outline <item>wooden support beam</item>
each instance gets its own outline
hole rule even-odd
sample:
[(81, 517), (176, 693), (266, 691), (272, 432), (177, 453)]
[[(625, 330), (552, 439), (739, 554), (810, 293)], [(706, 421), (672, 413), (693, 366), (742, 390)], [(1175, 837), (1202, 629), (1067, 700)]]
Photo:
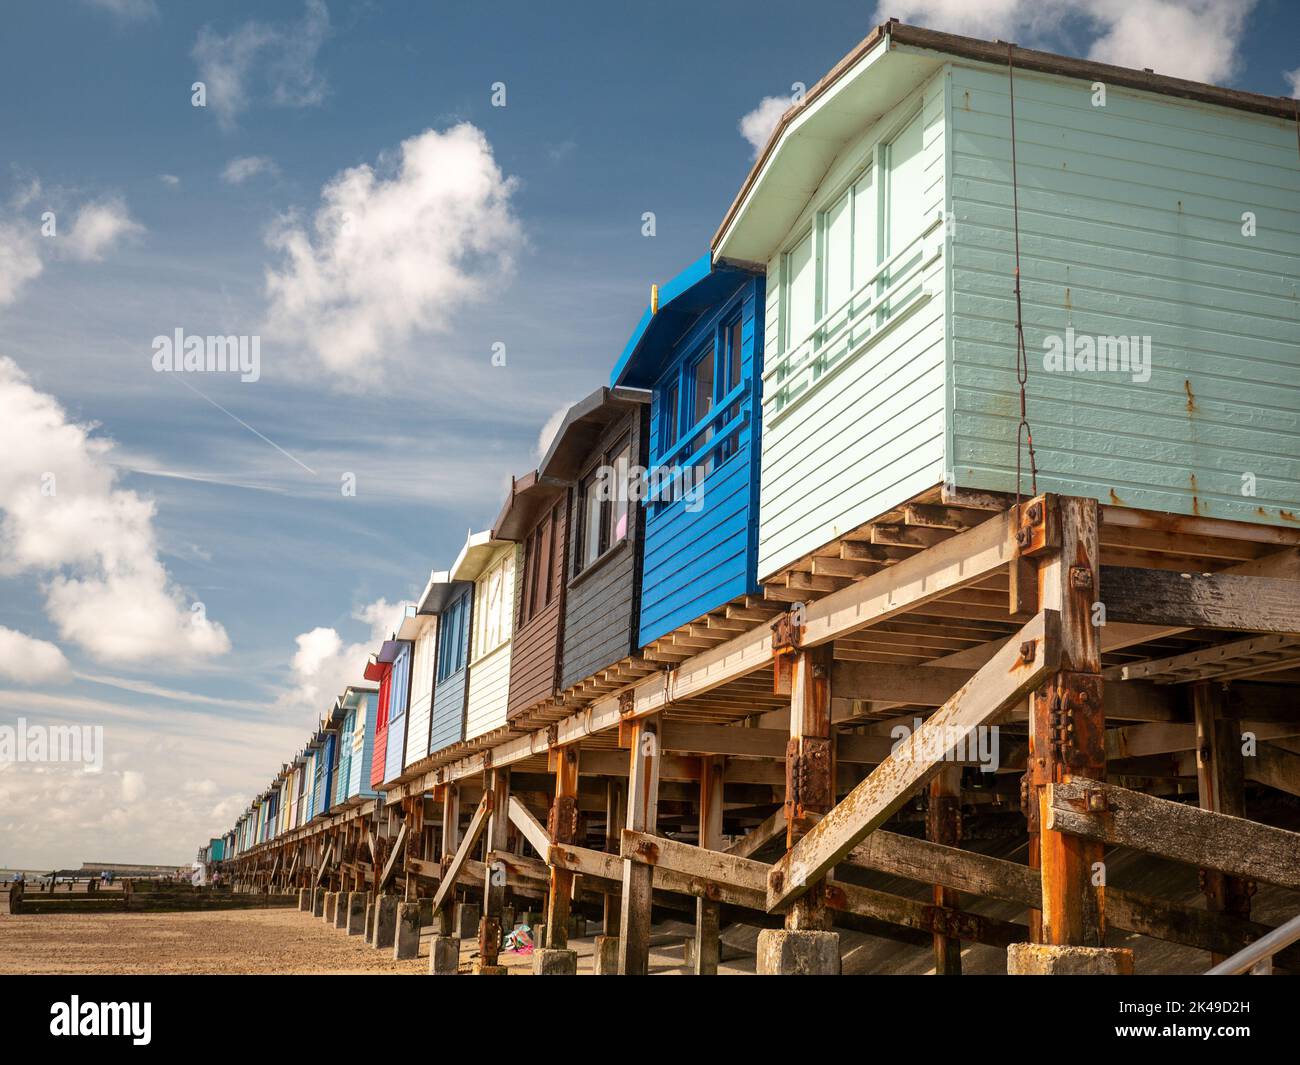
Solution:
[(1059, 546), (1039, 560), (1039, 595), (1041, 603), (1060, 612), (1060, 670), (1030, 696), (1030, 746), (1025, 784), (1030, 834), (1037, 833), (1042, 889), (1041, 923), (1037, 930), (1046, 945), (1104, 946), (1102, 849), (1098, 843), (1051, 831), (1044, 823), (1043, 805), (1048, 784), (1080, 775), (1104, 779), (1105, 765), (1103, 690), (1099, 636), (1093, 612), (1098, 598), (1099, 549), (1096, 500), (1048, 496), (1044, 501), (1059, 536)]
[[(635, 720), (630, 728), (629, 773), (626, 826), (629, 830), (653, 835), (657, 828), (661, 722), (658, 714)], [(623, 863), (618, 966), (619, 975), (648, 975), (653, 879), (650, 868), (630, 860)]]
[[(496, 966), (502, 941), (507, 876), (505, 867), (495, 863), (489, 858), (485, 864), (483, 911), (480, 918), (479, 937), (479, 958), (481, 966)], [(507, 852), (508, 846), (511, 795), (509, 766), (490, 770), (488, 785), (492, 800), (486, 835), (486, 847), (489, 852)]]
[[(961, 840), (961, 783), (962, 769), (950, 766), (942, 769), (930, 779), (926, 823), (926, 837), (929, 842), (956, 848)], [(945, 932), (935, 932), (933, 939), (936, 975), (961, 975), (961, 940)], [(940, 882), (931, 885), (934, 905), (950, 910), (960, 910), (961, 902), (958, 892)]]
[(443, 855), (444, 870), (443, 877), (433, 901), (432, 909), (435, 914), (442, 910), (449, 896), (453, 895), (455, 886), (462, 869), (474, 850), (487, 826), (488, 819), (492, 811), (493, 792), (489, 790), (485, 792), (453, 857), (449, 860)]
[(545, 858), (553, 841), (546, 829), (516, 795), (510, 795), (508, 807), (509, 818), (523, 837), (533, 848), (540, 857)]
[[(1203, 682), (1193, 686), (1191, 691), (1196, 733), (1198, 799), (1199, 809), (1241, 818), (1245, 817), (1245, 775), (1241, 746), (1241, 731), (1237, 721), (1224, 716), (1224, 702), (1221, 685)], [(1228, 876), (1214, 869), (1204, 869), (1201, 874), (1202, 890), (1206, 897), (1207, 908), (1216, 913), (1227, 913), (1242, 919), (1249, 918), (1253, 884), (1245, 879)], [(1217, 965), (1227, 957), (1223, 953), (1211, 953), (1211, 963)]]
[[(556, 844), (577, 843), (579, 817), (578, 798), (580, 745), (574, 744), (552, 750), (555, 774), (555, 794), (548, 821), (548, 835)], [(546, 948), (567, 949), (571, 898), (573, 889), (573, 874), (566, 869), (552, 866), (550, 872), (546, 917)]]
[[(718, 851), (722, 845), (723, 811), (723, 786), (726, 757), (716, 755), (705, 758), (701, 773), (698, 818), (698, 847)], [(721, 955), (720, 932), (720, 905), (715, 901), (700, 897), (696, 902), (696, 914), (694, 968), (695, 975), (717, 975)]]
[(941, 767), (947, 754), (963, 743), (976, 727), (993, 723), (1059, 663), (1059, 617), (1053, 612), (1042, 612), (1021, 629), (1020, 633), (934, 714), (798, 842), (774, 869), (768, 884), (768, 909), (783, 909), (809, 889), (870, 832), (874, 831)]
[(313, 889), (319, 886), (327, 866), (333, 855), (333, 842), (331, 839), (322, 857), (321, 863), (317, 868), (313, 881)]
[(1297, 585), (1292, 580), (1225, 573), (1205, 574), (1123, 567), (1103, 567), (1101, 575), (1101, 596), (1106, 605), (1107, 623), (1121, 622), (1268, 633), (1300, 633), (1300, 611), (1296, 609)]
[[(1041, 904), (1041, 877), (1037, 870), (1009, 861), (878, 829), (852, 851), (844, 863), (924, 883), (934, 881), (963, 892), (1034, 908)], [(1234, 952), (1270, 931), (1268, 926), (1214, 914), (1198, 908), (1110, 887), (1106, 888), (1107, 926), (1198, 949)], [(1300, 968), (1300, 946), (1278, 962), (1289, 968)]]
[(1300, 754), (1269, 743), (1259, 743), (1254, 756), (1246, 761), (1247, 775), (1251, 780), (1296, 796), (1300, 796)]
[[(619, 779), (612, 779), (606, 781), (605, 824), (605, 852), (617, 855), (619, 850), (619, 838), (626, 820), (626, 781)], [(614, 936), (619, 935), (620, 921), (620, 897), (618, 892), (607, 888), (603, 895), (603, 935)]]
[(725, 853), (744, 858), (750, 858), (771, 840), (787, 832), (787, 821), (786, 810), (784, 804), (741, 839), (725, 849)]
[(1049, 785), (1045, 822), (1049, 828), (1109, 844), (1125, 846), (1248, 879), (1259, 880), (1300, 891), (1300, 834), (1197, 808), (1096, 781), (1077, 778), (1069, 782)]

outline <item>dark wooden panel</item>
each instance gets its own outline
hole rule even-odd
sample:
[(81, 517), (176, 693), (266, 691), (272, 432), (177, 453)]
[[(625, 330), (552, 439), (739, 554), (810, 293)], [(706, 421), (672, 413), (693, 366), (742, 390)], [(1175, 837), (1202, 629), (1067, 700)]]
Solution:
[[(564, 689), (631, 655), (636, 650), (641, 554), (644, 523), (644, 510), (634, 503), (626, 547), (617, 550), (568, 585), (563, 627), (560, 689)], [(603, 451), (631, 429), (633, 463), (645, 466), (649, 410), (643, 410), (609, 425), (593, 448), (589, 464), (583, 469), (583, 476), (598, 464)], [(571, 575), (581, 532), (580, 516), (576, 513), (577, 491), (570, 490), (568, 500), (569, 530), (566, 572)]]

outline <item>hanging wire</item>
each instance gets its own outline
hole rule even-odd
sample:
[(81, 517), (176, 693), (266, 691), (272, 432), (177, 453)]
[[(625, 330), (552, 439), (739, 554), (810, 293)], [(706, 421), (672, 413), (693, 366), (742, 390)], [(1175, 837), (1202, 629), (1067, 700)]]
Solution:
[(1018, 198), (1014, 85), (1013, 44), (1007, 43), (1007, 56), (1009, 87), (1014, 239), (1015, 255), (1014, 288), (1016, 307), (1016, 332), (1017, 356), (1016, 373), (1019, 390), (1019, 402), (1020, 418), (1017, 429), (1016, 475), (1016, 506), (1019, 511), (1022, 497), (1022, 451), (1027, 443), (1031, 480), (1031, 495), (1038, 495), (1036, 460), (1032, 438), (1032, 431), (1027, 418), (1026, 388), (1028, 373), (1028, 363), (1024, 335), (1021, 290), (1020, 251), (1018, 212)]

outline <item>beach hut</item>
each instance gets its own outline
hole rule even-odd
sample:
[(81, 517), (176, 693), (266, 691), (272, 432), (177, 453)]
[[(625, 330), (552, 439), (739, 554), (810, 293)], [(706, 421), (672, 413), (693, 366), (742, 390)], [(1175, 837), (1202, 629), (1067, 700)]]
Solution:
[(337, 750), (335, 764), (333, 801), (336, 806), (345, 803), (350, 795), (350, 784), (355, 714), (354, 709), (344, 706), (341, 699), (336, 698), (329, 715), (330, 724), (337, 731)]
[(453, 580), (471, 582), (474, 586), (470, 637), (465, 722), (465, 739), (470, 740), (489, 734), (505, 726), (513, 628), (517, 556), (520, 545), (495, 539), (489, 529), (469, 535), (451, 571)]
[[(1093, 99), (1097, 86), (1073, 61), (887, 22), (781, 118), (713, 240), (714, 262), (765, 263), (766, 298), (758, 575), (796, 588), (816, 574), (817, 550), (844, 536), (862, 537), (856, 558), (884, 563), (930, 541), (932, 529), (903, 527), (953, 519), (925, 506), (1020, 491), (1053, 492), (1177, 515), (1276, 524), (1292, 523), (1300, 486), (1300, 368), (1295, 359), (1293, 270), (1300, 250), (1295, 122), (1288, 103), (1268, 112), (1225, 91), (1192, 101), (1181, 84), (1149, 74), (1108, 86), (1104, 108)], [(1022, 431), (1016, 316), (1020, 315), (1026, 355), (1025, 408), (1033, 443), (1033, 463)], [(1246, 204), (1274, 220), (1246, 238)], [(1013, 135), (1021, 151), (1012, 173)]]
[(656, 292), (656, 305), (646, 310), (611, 375), (611, 384), (652, 391), (647, 471), (640, 497), (645, 512), (638, 641), (641, 647), (739, 597), (757, 592), (759, 405), (762, 373), (764, 278), (726, 265), (714, 268), (707, 253)]
[(643, 469), (646, 463), (650, 393), (644, 390), (602, 387), (568, 409), (538, 468), (539, 477), (568, 483), (566, 521), (568, 527), (559, 688), (563, 690), (633, 655), (638, 645), (639, 579), (643, 525), (642, 509), (624, 492), (608, 490), (613, 485), (627, 482), (635, 466)]
[(543, 717), (554, 708), (560, 681), (561, 640), (565, 594), (565, 564), (568, 542), (568, 481), (541, 475), (535, 470), (513, 480), (510, 495), (492, 528), (492, 538), (519, 544), (518, 574), (506, 717), (514, 723), (537, 710)]
[(379, 789), (385, 781), (388, 727), (388, 711), (392, 661), (380, 661), (376, 654), (369, 657), (364, 673), (365, 679), (377, 684), (377, 703), (375, 728), (373, 733), (372, 752), (369, 764), (369, 783), (371, 788)]
[(449, 571), (434, 571), (417, 606), (418, 613), (433, 615), (438, 619), (434, 669), (434, 682), (427, 753), (433, 753), (463, 740), (465, 736), (465, 713), (468, 684), (468, 662), (474, 586), (472, 582), (453, 580)]
[(376, 793), (370, 782), (370, 771), (375, 743), (376, 712), (379, 689), (370, 685), (356, 684), (345, 688), (338, 700), (350, 716), (350, 748), (348, 781), (346, 794), (349, 801), (359, 801), (374, 797)]
[(401, 766), (402, 770), (428, 756), (432, 705), (434, 695), (437, 636), (437, 618), (431, 612), (421, 611), (418, 604), (408, 604), (397, 632), (398, 639), (406, 641), (410, 647), (409, 692)]

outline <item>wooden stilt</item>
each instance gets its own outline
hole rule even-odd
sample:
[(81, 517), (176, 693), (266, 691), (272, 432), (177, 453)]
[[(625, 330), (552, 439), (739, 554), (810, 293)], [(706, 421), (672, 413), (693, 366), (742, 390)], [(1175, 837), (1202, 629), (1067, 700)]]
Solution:
[[(506, 889), (506, 871), (502, 863), (489, 859), (485, 864), (483, 913), (480, 919), (479, 936), (480, 966), (496, 966), (499, 955), (502, 937)], [(489, 856), (494, 852), (504, 852), (508, 849), (510, 787), (510, 770), (506, 768), (491, 769), (487, 783), (492, 793), (492, 809), (485, 835), (485, 846)]]
[[(626, 784), (623, 780), (615, 779), (606, 782), (606, 827), (605, 848), (606, 852), (617, 854), (619, 850), (621, 832), (626, 820)], [(620, 919), (620, 897), (616, 891), (607, 891), (604, 896), (603, 911), (603, 935), (616, 937), (619, 933)]]
[[(929, 841), (951, 847), (959, 846), (961, 836), (961, 767), (951, 766), (941, 770), (930, 780), (926, 826), (926, 837)], [(961, 975), (961, 946), (959, 938), (943, 933), (934, 933), (935, 970), (937, 975)], [(957, 891), (936, 883), (932, 888), (935, 905), (946, 909), (959, 910), (961, 905), (960, 895)]]
[[(723, 783), (726, 761), (725, 756), (711, 756), (701, 760), (699, 814), (699, 846), (711, 850), (722, 850), (723, 802)], [(695, 975), (717, 975), (720, 958), (720, 906), (717, 901), (705, 898), (696, 898), (696, 923), (693, 966)]]
[[(659, 741), (660, 715), (654, 714), (635, 721), (629, 730), (630, 754), (626, 828), (654, 835), (657, 828), (659, 773), (662, 754)], [(648, 975), (649, 945), (651, 929), (653, 868), (626, 859), (623, 863), (623, 884), (621, 900), (618, 969), (620, 975)]]
[(1039, 598), (1044, 608), (1060, 612), (1060, 667), (1031, 697), (1032, 783), (1039, 805), (1039, 848), (1043, 899), (1041, 936), (1046, 945), (1104, 946), (1104, 919), (1101, 888), (1104, 883), (1103, 847), (1097, 842), (1049, 829), (1044, 812), (1047, 784), (1079, 777), (1105, 779), (1104, 717), (1098, 628), (1093, 623), (1099, 588), (1097, 502), (1089, 499), (1046, 496), (1027, 505), (1023, 516), (1035, 540), (1047, 548), (1039, 564)]
[[(1244, 780), (1245, 776), (1239, 721), (1224, 716), (1223, 688), (1211, 683), (1198, 683), (1191, 688), (1196, 730), (1196, 760), (1199, 809), (1245, 818)], [(1254, 882), (1210, 869), (1201, 869), (1200, 877), (1209, 910), (1245, 919), (1250, 917), (1251, 899), (1255, 887)], [(1212, 965), (1224, 961), (1227, 955), (1211, 953)]]
[[(561, 844), (577, 842), (578, 806), (579, 744), (553, 749), (552, 756), (555, 779), (555, 797), (548, 816), (548, 832), (553, 842)], [(552, 866), (550, 871), (546, 919), (546, 948), (567, 949), (571, 898), (573, 887), (573, 872)]]
[[(814, 821), (835, 806), (835, 747), (831, 730), (831, 697), (830, 678), (833, 659), (833, 643), (801, 651), (794, 659), (791, 681), (790, 736), (785, 767), (787, 847), (793, 848)], [(825, 903), (824, 880), (819, 880), (791, 905), (785, 916), (786, 930), (830, 930), (831, 918)]]

